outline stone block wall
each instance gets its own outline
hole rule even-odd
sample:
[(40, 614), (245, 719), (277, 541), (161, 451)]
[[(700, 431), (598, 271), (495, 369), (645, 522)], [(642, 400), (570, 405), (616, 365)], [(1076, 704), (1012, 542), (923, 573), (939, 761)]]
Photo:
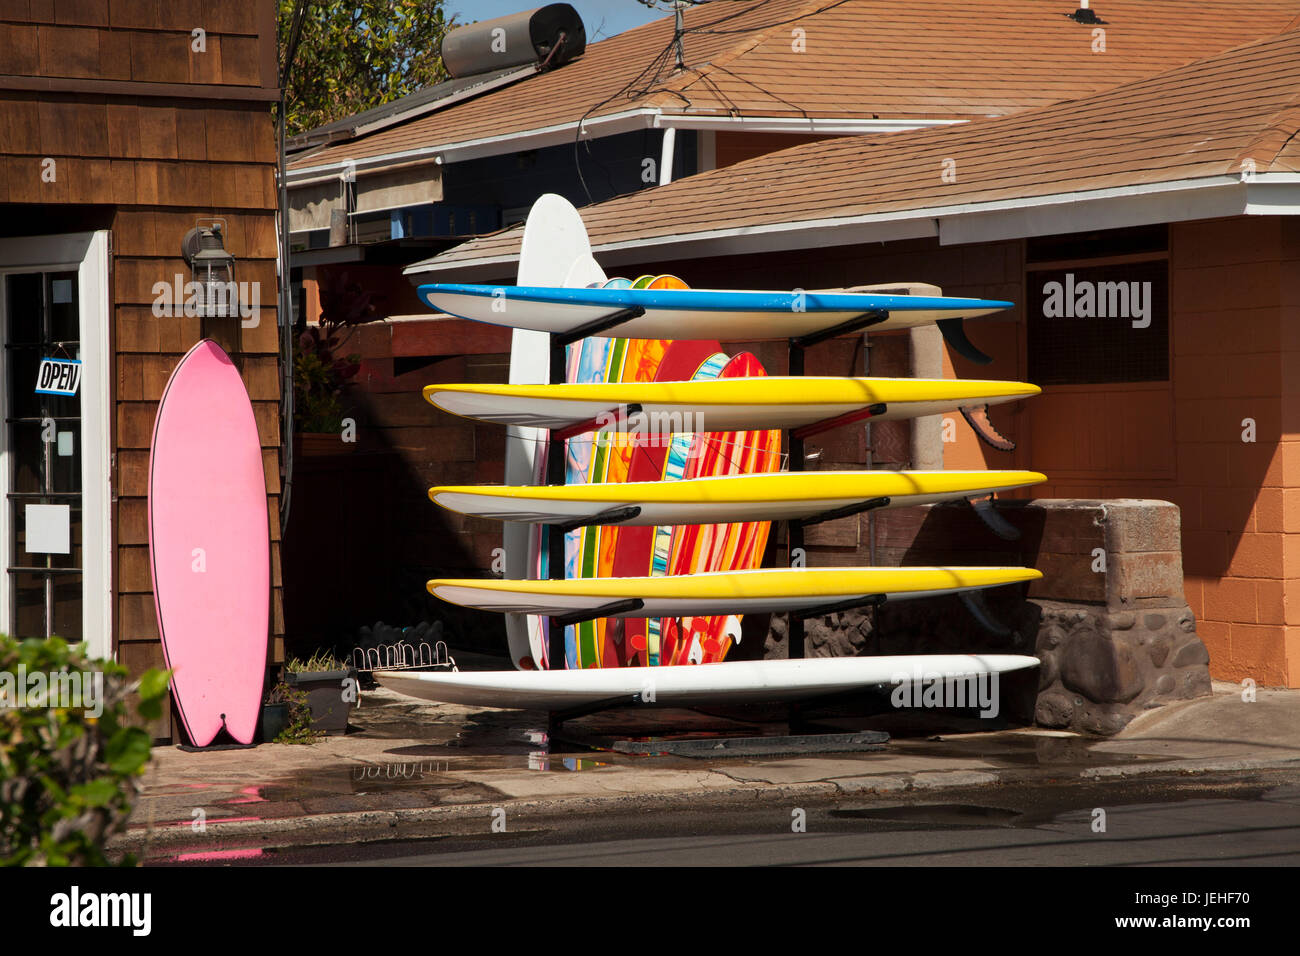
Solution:
[[(1018, 541), (1004, 541), (993, 534), (964, 502), (876, 513), (875, 530), (878, 565), (1019, 565), (1039, 568), (1045, 577), (1027, 586), (1004, 587), (982, 592), (989, 611), (1010, 632), (1000, 636), (983, 629), (957, 597), (903, 602), (809, 619), (805, 624), (807, 656), (939, 653), (1022, 653), (1040, 658), (1036, 694), (1008, 704), (1012, 713), (1043, 726), (1099, 734), (1114, 734), (1145, 708), (1210, 693), (1207, 650), (1197, 635), (1195, 618), (1183, 595), (1178, 507), (1167, 502), (1135, 499), (1096, 500), (1040, 499), (999, 503), (998, 512), (1021, 533)], [(769, 657), (785, 656), (785, 617), (773, 616), (764, 650)]]

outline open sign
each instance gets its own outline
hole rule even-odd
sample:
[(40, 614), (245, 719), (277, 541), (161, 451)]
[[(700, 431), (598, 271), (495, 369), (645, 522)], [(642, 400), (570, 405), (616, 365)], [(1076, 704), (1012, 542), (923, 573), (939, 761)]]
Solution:
[(75, 396), (78, 390), (82, 373), (82, 362), (78, 360), (47, 358), (41, 360), (35, 393), (68, 396)]

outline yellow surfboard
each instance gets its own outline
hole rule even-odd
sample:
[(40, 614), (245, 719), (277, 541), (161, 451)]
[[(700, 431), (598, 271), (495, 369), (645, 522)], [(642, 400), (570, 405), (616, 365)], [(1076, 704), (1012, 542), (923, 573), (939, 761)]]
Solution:
[[(636, 617), (756, 613), (807, 610), (877, 597), (892, 601), (933, 596), (1027, 582), (1043, 576), (1035, 569), (1012, 567), (837, 567), (709, 572), (686, 576), (544, 580), (441, 579), (428, 581), (428, 590), (443, 601), (484, 610), (558, 616), (602, 610), (601, 616)], [(611, 605), (637, 603), (617, 610)]]
[(874, 420), (897, 420), (946, 412), (967, 405), (998, 404), (1036, 395), (1041, 391), (1035, 384), (981, 380), (822, 377), (756, 377), (677, 382), (629, 382), (522, 385), (466, 383), (427, 386), (423, 392), (429, 402), (453, 414), (502, 424), (562, 429), (590, 422), (594, 430), (640, 431), (649, 434), (796, 427), (852, 415), (877, 405)]
[(440, 506), (466, 515), (500, 520), (548, 523), (595, 522), (609, 514), (610, 523), (629, 525), (670, 525), (771, 520), (796, 520), (847, 507), (867, 500), (887, 498), (879, 507), (913, 506), (966, 497), (977, 497), (1043, 482), (1047, 476), (1033, 471), (952, 471), (831, 471), (798, 473), (782, 472), (699, 478), (690, 480), (594, 484), (570, 486), (445, 486), (430, 488), (429, 497)]

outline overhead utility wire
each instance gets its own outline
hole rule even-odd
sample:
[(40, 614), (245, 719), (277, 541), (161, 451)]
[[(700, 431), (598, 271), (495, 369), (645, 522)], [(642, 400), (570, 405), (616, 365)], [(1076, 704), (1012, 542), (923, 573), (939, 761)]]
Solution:
[[(673, 60), (676, 48), (683, 37), (693, 33), (726, 35), (758, 32), (819, 15), (849, 2), (849, 0), (835, 0), (815, 10), (772, 22), (731, 30), (714, 30), (709, 28), (754, 12), (772, 1), (765, 0), (762, 4), (749, 6), (745, 9), (696, 26), (684, 26), (680, 32), (675, 30), (672, 38), (660, 52), (635, 76), (614, 93), (590, 107), (581, 117), (575, 130), (574, 151), (575, 171), (589, 203), (595, 201), (582, 169), (582, 157), (579, 152), (584, 124), (592, 114), (621, 97), (634, 99), (658, 92), (668, 93), (682, 101), (684, 107), (690, 108), (690, 97), (678, 90), (661, 86), (661, 78), (669, 61)], [(806, 116), (805, 110), (754, 82), (715, 64), (710, 64), (713, 68), (726, 73)], [(722, 100), (729, 103), (728, 114), (737, 115), (740, 111), (734, 102), (708, 75), (695, 68), (687, 67)], [(608, 167), (596, 160), (606, 175), (612, 193), (616, 189)], [(589, 140), (585, 145), (588, 157), (592, 157), (591, 144)], [(648, 75), (650, 79), (639, 86)]]

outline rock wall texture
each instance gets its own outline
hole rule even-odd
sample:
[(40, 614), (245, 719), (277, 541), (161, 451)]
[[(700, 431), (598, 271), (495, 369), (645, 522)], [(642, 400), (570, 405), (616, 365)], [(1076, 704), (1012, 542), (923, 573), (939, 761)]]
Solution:
[[(949, 653), (1020, 653), (1040, 658), (1036, 693), (1005, 701), (1006, 712), (1042, 726), (1106, 735), (1117, 732), (1145, 708), (1210, 693), (1209, 658), (1183, 594), (1178, 508), (1169, 502), (1129, 499), (1098, 501), (1042, 499), (999, 503), (998, 512), (1021, 533), (1019, 540), (1005, 541), (994, 535), (964, 503), (877, 512), (874, 530), (878, 565), (1024, 565), (1041, 569), (1045, 578), (1030, 585), (984, 591), (984, 601), (995, 622), (1005, 625), (1007, 633), (995, 634), (982, 627), (956, 597), (898, 603), (805, 620), (807, 656)], [(771, 618), (764, 649), (766, 657), (786, 657), (787, 621), (783, 615)], [(812, 553), (809, 562), (830, 564), (834, 561)]]

